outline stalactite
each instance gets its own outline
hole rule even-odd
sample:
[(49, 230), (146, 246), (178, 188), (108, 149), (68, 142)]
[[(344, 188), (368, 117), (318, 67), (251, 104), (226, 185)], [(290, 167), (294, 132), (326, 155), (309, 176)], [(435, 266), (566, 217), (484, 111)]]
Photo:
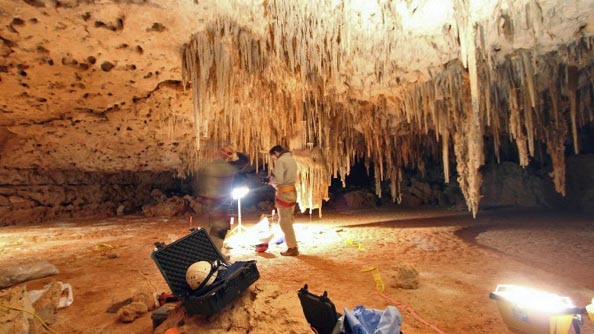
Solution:
[(534, 79), (534, 72), (532, 63), (529, 58), (529, 54), (526, 52), (522, 52), (522, 63), (524, 70), (524, 74), (527, 86), (529, 93), (530, 101), (530, 105), (533, 109), (537, 107), (536, 102), (536, 95)]
[(569, 99), (570, 107), (570, 114), (572, 134), (573, 135), (574, 153), (579, 154), (578, 128), (577, 121), (577, 108), (578, 110), (577, 103), (577, 68), (574, 66), (566, 66), (566, 79), (567, 91)]
[(479, 170), (484, 161), (483, 150), (483, 125), (481, 121), (480, 108), (480, 91), (478, 73), (477, 44), (477, 33), (479, 26), (474, 20), (468, 3), (464, 0), (457, 0), (454, 5), (457, 15), (456, 19), (460, 36), (461, 50), (461, 58), (468, 70), (470, 93), (470, 110), (464, 126), (468, 128), (463, 132), (468, 136), (467, 139), (468, 150), (459, 152), (468, 155), (459, 157), (467, 160), (466, 166), (469, 170), (463, 174), (468, 178), (462, 184), (466, 185), (468, 189), (462, 191), (467, 195), (466, 199), (469, 211), (475, 216), (478, 211), (478, 204), (480, 200), (480, 192), (481, 178)]
[(529, 158), (528, 151), (526, 143), (526, 138), (523, 129), (523, 123), (521, 119), (519, 102), (518, 101), (518, 94), (516, 88), (510, 87), (509, 95), (510, 103), (510, 115), (509, 119), (510, 125), (510, 129), (509, 129), (511, 138), (516, 142), (517, 150), (518, 148), (519, 162), (520, 166), (525, 167), (529, 164)]
[[(390, 52), (410, 41), (402, 31), (400, 14), (389, 1), (378, 4), (382, 15), (362, 19), (353, 2), (340, 2), (329, 12), (327, 2), (277, 0), (264, 2), (268, 19), (261, 35), (228, 18), (220, 17), (207, 25), (205, 30), (191, 36), (182, 53), (182, 75), (184, 87), (191, 82), (196, 136), (196, 152), (187, 152), (184, 156), (189, 165), (204, 161), (200, 143), (205, 138), (231, 145), (249, 155), (256, 165), (260, 160), (269, 165), (268, 149), (275, 144), (287, 145), (299, 158), (299, 205), (302, 210), (320, 208), (326, 198), (331, 178), (341, 178), (343, 185), (353, 163), (363, 160), (368, 168), (373, 164), (377, 195), (382, 196), (381, 182), (389, 180), (392, 200), (399, 198), (402, 170), (413, 167), (423, 174), (429, 161), (442, 161), (445, 183), (450, 179), (450, 151), (453, 147), (458, 181), (470, 211), (477, 214), (482, 179), (479, 170), (484, 161), (483, 136), (492, 136), (496, 158), (499, 162), (500, 137), (507, 135), (517, 146), (521, 166), (526, 166), (535, 152), (535, 143), (544, 142), (554, 164), (553, 178), (557, 192), (564, 192), (564, 157), (560, 155), (563, 142), (570, 127), (576, 152), (578, 147), (577, 130), (593, 117), (591, 103), (577, 102), (578, 97), (591, 96), (593, 74), (583, 68), (592, 68), (592, 49), (585, 50), (591, 40), (568, 47), (566, 54), (539, 56), (533, 47), (501, 60), (484, 41), (483, 28), (470, 13), (471, 0), (455, 0), (456, 32), (460, 42), (460, 59), (432, 68), (427, 79), (408, 82), (389, 76), (399, 72)], [(351, 76), (357, 65), (347, 60), (369, 53), (369, 77), (386, 85), (389, 97), (373, 92), (374, 87), (367, 88), (365, 79)], [(532, 1), (523, 20), (536, 38), (543, 33), (542, 16), (537, 2)], [(519, 26), (513, 2), (508, 0), (502, 35), (511, 42)], [(381, 40), (367, 41), (364, 35), (354, 33), (353, 24), (367, 24), (372, 20), (392, 23), (375, 25), (368, 35), (386, 36)], [(543, 78), (543, 64), (550, 60), (550, 78), (560, 78), (559, 85), (549, 85)], [(557, 97), (543, 103), (542, 93), (546, 90)], [(322, 19), (312, 14), (324, 12)], [(573, 67), (560, 66), (569, 62)]]
[(536, 108), (536, 95), (535, 91), (532, 65), (526, 52), (520, 52), (519, 56), (514, 58), (514, 69), (512, 70), (518, 77), (516, 81), (520, 83), (517, 87), (517, 100), (518, 122), (517, 121), (518, 132), (522, 141), (521, 147), (527, 146), (527, 152), (522, 151), (522, 158), (524, 161), (523, 167), (528, 164), (529, 157), (534, 156), (535, 131), (533, 115), (533, 109)]
[(546, 129), (546, 135), (547, 151), (551, 158), (554, 166), (551, 176), (554, 184), (555, 190), (563, 196), (566, 194), (565, 187), (565, 180), (566, 178), (565, 173), (566, 169), (565, 164), (565, 146), (564, 139), (567, 134), (566, 132), (555, 129)]
[(308, 210), (318, 209), (319, 217), (322, 217), (322, 205), (323, 201), (327, 201), (329, 198), (328, 192), (330, 176), (327, 169), (327, 165), (319, 148), (316, 148), (311, 150), (307, 149), (303, 150), (294, 150), (293, 154), (298, 164), (299, 175), (296, 185), (298, 196), (298, 202), (301, 212)]
[(442, 143), (442, 161), (444, 172), (444, 181), (446, 184), (449, 183), (449, 177), (450, 173), (449, 168), (449, 135), (442, 135), (441, 139)]

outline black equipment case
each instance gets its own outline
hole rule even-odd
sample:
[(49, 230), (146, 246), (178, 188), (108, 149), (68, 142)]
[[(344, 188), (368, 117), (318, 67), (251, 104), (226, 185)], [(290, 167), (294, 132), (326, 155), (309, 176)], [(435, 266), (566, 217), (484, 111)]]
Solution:
[[(167, 245), (156, 243), (156, 247), (151, 256), (174, 295), (182, 302), (187, 313), (192, 314), (210, 315), (216, 313), (238, 296), (260, 277), (255, 260), (247, 261), (239, 261), (232, 263), (227, 263), (208, 235), (204, 228), (192, 229), (189, 234)], [(196, 262), (204, 260), (215, 264), (212, 269), (218, 271), (215, 281), (211, 285), (200, 287), (196, 290), (192, 290), (186, 282), (186, 272), (189, 266)]]
[(338, 320), (341, 316), (341, 314), (336, 312), (335, 306), (331, 300), (328, 297), (327, 291), (324, 291), (322, 295), (316, 295), (310, 292), (306, 283), (304, 287), (298, 290), (298, 296), (306, 319), (315, 333), (322, 334), (331, 334), (337, 324)]

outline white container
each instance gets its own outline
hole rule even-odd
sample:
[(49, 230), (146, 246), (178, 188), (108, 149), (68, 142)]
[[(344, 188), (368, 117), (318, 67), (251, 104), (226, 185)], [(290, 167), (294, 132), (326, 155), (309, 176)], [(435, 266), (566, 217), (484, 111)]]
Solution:
[(571, 326), (574, 315), (581, 313), (581, 310), (575, 306), (569, 298), (542, 291), (524, 287), (512, 285), (498, 285), (495, 291), (490, 294), (490, 298), (496, 300), (501, 315), (508, 328), (515, 333), (524, 334), (567, 334)]

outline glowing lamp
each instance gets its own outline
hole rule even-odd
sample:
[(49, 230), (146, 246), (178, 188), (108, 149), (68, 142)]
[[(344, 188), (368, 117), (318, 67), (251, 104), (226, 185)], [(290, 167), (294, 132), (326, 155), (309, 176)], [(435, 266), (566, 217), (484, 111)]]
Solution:
[(569, 298), (543, 291), (525, 287), (513, 285), (498, 285), (495, 291), (490, 293), (490, 298), (496, 300), (501, 315), (508, 328), (515, 333), (528, 334), (548, 334), (552, 333), (567, 334), (575, 318), (581, 322), (581, 309), (575, 306)]
[(245, 196), (249, 192), (249, 188), (244, 186), (236, 188), (235, 187), (232, 191), (232, 198), (236, 200), (239, 200)]

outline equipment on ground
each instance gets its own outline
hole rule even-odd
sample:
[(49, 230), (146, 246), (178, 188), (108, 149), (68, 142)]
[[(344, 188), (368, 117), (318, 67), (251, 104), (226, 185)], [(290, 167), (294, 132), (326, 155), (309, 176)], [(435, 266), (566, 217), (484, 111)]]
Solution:
[[(187, 314), (211, 315), (218, 312), (236, 298), (260, 277), (255, 260), (228, 263), (210, 238), (206, 230), (202, 228), (192, 229), (189, 234), (167, 245), (161, 242), (155, 244), (155, 248), (151, 256), (170, 288), (172, 293), (182, 304)], [(193, 264), (204, 262), (210, 265), (213, 271), (211, 277), (205, 276), (207, 265), (201, 265), (196, 269), (189, 270)], [(188, 271), (196, 275), (195, 281), (189, 280), (194, 287), (199, 280), (205, 285), (198, 285), (195, 289), (190, 286), (187, 277)], [(213, 283), (209, 282), (213, 276)]]

